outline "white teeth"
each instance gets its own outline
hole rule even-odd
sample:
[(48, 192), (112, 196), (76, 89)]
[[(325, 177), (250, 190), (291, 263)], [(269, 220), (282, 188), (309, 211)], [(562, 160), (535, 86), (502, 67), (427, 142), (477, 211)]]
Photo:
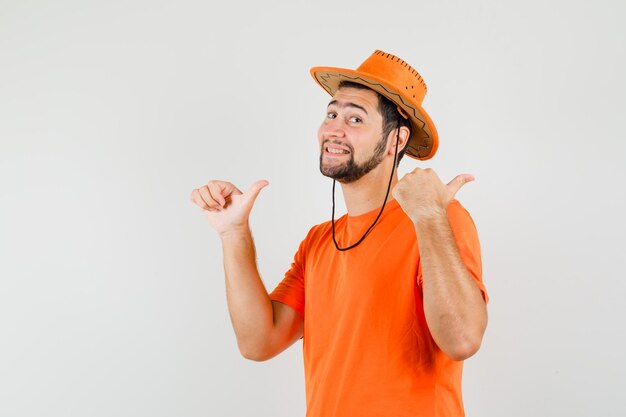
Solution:
[(342, 154), (346, 154), (349, 152), (340, 149), (332, 148), (327, 148), (327, 150), (329, 153)]

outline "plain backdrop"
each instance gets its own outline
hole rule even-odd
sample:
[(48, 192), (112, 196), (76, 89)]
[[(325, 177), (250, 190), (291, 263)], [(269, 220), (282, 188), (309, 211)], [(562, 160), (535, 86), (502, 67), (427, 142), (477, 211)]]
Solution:
[(138, 0), (86, 1), (0, 0), (0, 417), (45, 416), (303, 416), (305, 411), (301, 341), (271, 361), (256, 364), (239, 356), (226, 307), (220, 242), (188, 196), (210, 179), (227, 179), (246, 190), (256, 179), (269, 179), (251, 215), (261, 275), (271, 291), (287, 270), (297, 246), (312, 225), (329, 219), (331, 181), (319, 174), (316, 132), (329, 99), (307, 72), (316, 64), (355, 68), (377, 48), (398, 55), (420, 71), (429, 88), (424, 104), (440, 132), (440, 150), (433, 160), (421, 163), (407, 158), (401, 164), (401, 175), (417, 167), (432, 167), (446, 181), (465, 171), (477, 177), (457, 195), (476, 221), (483, 249), (484, 279), (490, 294), (490, 322), (481, 350), (465, 364), (464, 393), (467, 415), (491, 417), (566, 416), (626, 416), (624, 389), (625, 246), (626, 112), (626, 4), (622, 1), (371, 1), (156, 1)]

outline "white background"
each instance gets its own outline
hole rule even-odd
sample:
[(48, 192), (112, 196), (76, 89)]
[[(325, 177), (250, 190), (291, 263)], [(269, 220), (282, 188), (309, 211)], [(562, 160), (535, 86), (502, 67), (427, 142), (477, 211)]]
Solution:
[(589, 416), (625, 416), (624, 384), (625, 249), (626, 109), (626, 4), (622, 1), (322, 1), (212, 2), (204, 1), (0, 1), (0, 416), (304, 416), (305, 406), (300, 342), (270, 362), (256, 363), (240, 358), (226, 308), (220, 242), (188, 196), (211, 178), (229, 179), (245, 190), (255, 179), (269, 179), (251, 215), (261, 274), (271, 290), (283, 276), (301, 239), (312, 225), (329, 219), (331, 182), (319, 174), (316, 135), (328, 98), (307, 73), (316, 64), (355, 68), (377, 48), (398, 55), (419, 70), (430, 89), (423, 104), (440, 130), (439, 154), (426, 164), (407, 159), (401, 163), (401, 174), (416, 167), (433, 167), (446, 181), (461, 172), (471, 172), (478, 178), (457, 195), (474, 217), (482, 240), (485, 282), (491, 295), (489, 326), (481, 351), (465, 363), (464, 392), (468, 417)]

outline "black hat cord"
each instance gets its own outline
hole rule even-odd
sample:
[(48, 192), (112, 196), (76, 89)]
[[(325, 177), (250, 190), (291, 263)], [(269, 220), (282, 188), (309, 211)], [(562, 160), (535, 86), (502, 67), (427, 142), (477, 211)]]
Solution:
[(342, 251), (346, 251), (351, 249), (359, 245), (365, 238), (375, 225), (381, 216), (385, 207), (389, 194), (391, 185), (397, 162), (399, 138), (400, 124), (398, 124), (396, 142), (393, 165), (384, 201), (379, 213), (373, 223), (369, 227), (360, 239), (354, 244), (350, 246), (343, 248), (339, 247), (335, 235), (335, 188), (336, 182), (333, 178), (332, 195), (332, 215), (331, 219), (332, 227), (332, 235), (333, 241), (337, 250)]

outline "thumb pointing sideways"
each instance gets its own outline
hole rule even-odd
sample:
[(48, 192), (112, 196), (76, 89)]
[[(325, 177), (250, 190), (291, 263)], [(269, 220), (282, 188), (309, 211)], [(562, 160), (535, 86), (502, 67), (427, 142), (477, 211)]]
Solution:
[(475, 180), (474, 176), (470, 174), (461, 174), (458, 175), (448, 183), (446, 187), (450, 195), (450, 198), (453, 198), (463, 185), (467, 183)]
[(253, 202), (257, 198), (262, 188), (263, 188), (269, 184), (270, 183), (266, 180), (259, 180), (252, 184), (250, 188), (247, 190), (245, 194), (250, 197)]

